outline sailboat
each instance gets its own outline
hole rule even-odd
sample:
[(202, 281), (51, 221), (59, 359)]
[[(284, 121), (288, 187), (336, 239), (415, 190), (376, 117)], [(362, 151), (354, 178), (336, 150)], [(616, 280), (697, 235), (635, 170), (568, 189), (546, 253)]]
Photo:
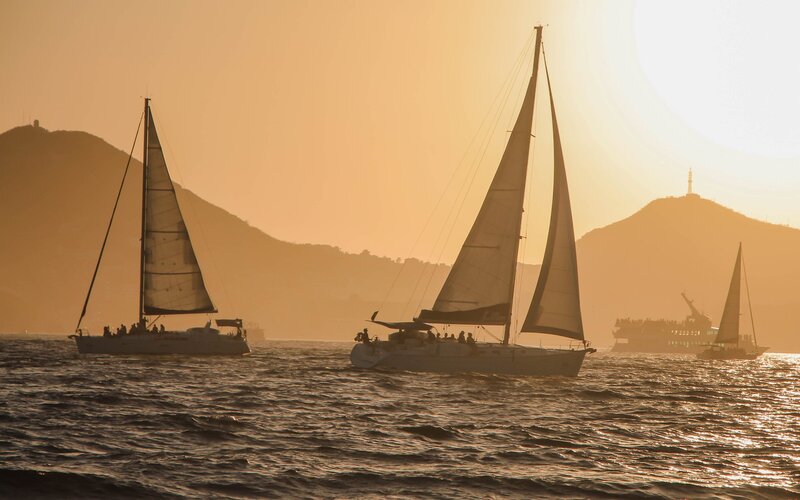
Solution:
[[(533, 70), (520, 111), (497, 170), (476, 219), (432, 308), (422, 310), (413, 321), (387, 322), (376, 320), (376, 312), (369, 321), (397, 330), (385, 341), (371, 341), (365, 334), (351, 352), (351, 362), (355, 367), (434, 372), (474, 372), (504, 374), (577, 376), (586, 355), (594, 351), (585, 340), (581, 311), (574, 230), (565, 168), (549, 76), (545, 63), (554, 138), (554, 182), (550, 224), (544, 258), (532, 301), (520, 332), (543, 333), (566, 337), (579, 343), (577, 347), (558, 349), (528, 347), (511, 344), (512, 314), (533, 117), (537, 78), (542, 42), (542, 26), (536, 26)], [(504, 326), (503, 342), (489, 343), (438, 339), (432, 332), (433, 324), (459, 325)]]
[(755, 359), (768, 350), (768, 348), (758, 346), (755, 331), (755, 324), (753, 319), (749, 288), (745, 268), (744, 277), (752, 330), (752, 337), (741, 334), (740, 329), (741, 285), (744, 263), (741, 243), (740, 243), (726, 301), (717, 334), (713, 344), (696, 356), (701, 359)]
[[(113, 331), (107, 326), (102, 336), (89, 334), (80, 327), (86, 311), (131, 161), (133, 148), (130, 154), (83, 307), (74, 337), (79, 353), (104, 354), (179, 354), (202, 355), (237, 355), (250, 353), (241, 319), (216, 319), (217, 328), (213, 328), (210, 320), (203, 326), (181, 331), (168, 331), (162, 326), (158, 329), (154, 323), (163, 316), (186, 314), (217, 313), (216, 309), (207, 291), (169, 173), (150, 107), (150, 99), (145, 97), (141, 224), (138, 322), (128, 328), (123, 325)], [(226, 327), (227, 333), (219, 330)]]

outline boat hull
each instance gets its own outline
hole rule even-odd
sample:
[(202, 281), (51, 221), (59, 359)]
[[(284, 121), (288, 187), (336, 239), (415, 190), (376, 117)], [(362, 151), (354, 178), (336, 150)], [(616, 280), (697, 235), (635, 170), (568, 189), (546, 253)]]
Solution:
[(705, 360), (735, 360), (739, 359), (748, 360), (755, 360), (768, 350), (768, 348), (761, 347), (757, 347), (753, 349), (731, 348), (727, 349), (709, 348), (697, 354), (697, 358)]
[(548, 349), (514, 346), (505, 346), (501, 344), (463, 344), (444, 342), (429, 343), (417, 346), (392, 345), (388, 342), (375, 342), (367, 344), (356, 344), (350, 353), (351, 362), (355, 367), (422, 372), (457, 373), (470, 372), (493, 374), (548, 376), (577, 376), (587, 353), (594, 352), (594, 349), (568, 350), (564, 349)]
[(170, 332), (162, 334), (129, 335), (119, 336), (73, 336), (80, 354), (143, 355), (242, 355), (251, 352), (245, 338), (231, 335), (212, 333)]

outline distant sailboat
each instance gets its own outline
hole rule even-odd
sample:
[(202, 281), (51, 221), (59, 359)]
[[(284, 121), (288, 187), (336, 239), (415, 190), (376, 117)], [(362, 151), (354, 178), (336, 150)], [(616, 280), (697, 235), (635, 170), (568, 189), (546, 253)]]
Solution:
[(769, 349), (765, 347), (759, 347), (756, 340), (755, 325), (752, 314), (752, 305), (750, 301), (750, 294), (745, 272), (745, 284), (753, 334), (752, 337), (746, 337), (740, 334), (740, 319), (742, 270), (744, 265), (741, 242), (740, 243), (729, 289), (718, 332), (714, 342), (708, 349), (697, 354), (699, 359), (755, 359)]
[[(207, 291), (167, 167), (150, 108), (150, 98), (145, 98), (140, 262), (139, 319), (128, 331), (123, 325), (115, 333), (107, 328), (103, 336), (84, 335), (80, 325), (84, 317), (116, 209), (115, 205), (80, 317), (74, 338), (80, 353), (115, 354), (187, 354), (210, 355), (215, 354), (234, 355), (250, 353), (241, 319), (217, 319), (217, 326), (233, 328), (235, 332), (227, 334), (211, 326), (210, 320), (204, 326), (182, 331), (167, 331), (148, 327), (147, 318), (181, 314), (217, 313)], [(125, 175), (117, 197), (117, 203), (125, 181)]]
[[(549, 77), (547, 73), (554, 142), (554, 183), (550, 225), (545, 254), (533, 299), (522, 326), (521, 332), (553, 334), (580, 341), (582, 347), (574, 349), (550, 349), (526, 347), (510, 344), (512, 312), (535, 98), (543, 27), (537, 26), (533, 70), (520, 111), (496, 173), (472, 228), (432, 308), (421, 312), (412, 322), (397, 323), (377, 321), (374, 314), (371, 322), (399, 330), (390, 335), (388, 341), (361, 342), (351, 351), (351, 363), (357, 367), (439, 372), (472, 372), (538, 375), (577, 375), (586, 354), (596, 350), (586, 346), (580, 304), (576, 249), (567, 180)], [(431, 332), (431, 323), (473, 325), (505, 325), (502, 343), (481, 343), (438, 340)]]

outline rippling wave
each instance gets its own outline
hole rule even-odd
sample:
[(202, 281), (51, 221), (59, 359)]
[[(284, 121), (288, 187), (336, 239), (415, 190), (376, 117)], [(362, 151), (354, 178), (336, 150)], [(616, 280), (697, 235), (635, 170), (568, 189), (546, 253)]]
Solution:
[(755, 361), (713, 362), (684, 356), (596, 354), (588, 357), (578, 379), (398, 373), (360, 370), (348, 366), (349, 344), (272, 342), (243, 358), (139, 357), (79, 356), (68, 340), (0, 340), (0, 496), (79, 498), (199, 496), (225, 498), (292, 496), (433, 497), (695, 497), (786, 498), (800, 494), (800, 356), (771, 354)]

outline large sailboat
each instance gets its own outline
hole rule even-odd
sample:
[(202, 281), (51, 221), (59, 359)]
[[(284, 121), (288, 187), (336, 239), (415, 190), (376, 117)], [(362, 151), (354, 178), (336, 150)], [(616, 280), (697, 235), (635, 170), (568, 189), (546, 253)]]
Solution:
[[(554, 182), (550, 224), (544, 258), (532, 302), (521, 328), (522, 332), (553, 334), (578, 341), (575, 347), (563, 349), (526, 347), (511, 343), (512, 314), (533, 117), (537, 78), (542, 42), (542, 26), (536, 26), (533, 70), (521, 108), (498, 168), (476, 219), (432, 308), (423, 310), (413, 321), (397, 323), (377, 321), (375, 313), (370, 321), (396, 330), (387, 341), (370, 341), (366, 334), (351, 351), (351, 362), (356, 367), (436, 372), (474, 372), (504, 374), (577, 376), (586, 354), (596, 351), (585, 342), (581, 311), (574, 230), (565, 168), (549, 77), (545, 65), (552, 121), (554, 149)], [(505, 326), (502, 342), (488, 343), (450, 339), (443, 340), (432, 334), (433, 324)]]
[(742, 272), (744, 265), (742, 247), (740, 242), (731, 281), (722, 316), (716, 337), (712, 345), (697, 355), (701, 359), (755, 359), (768, 350), (768, 347), (760, 347), (757, 343), (748, 283), (745, 269), (744, 276), (747, 298), (752, 329), (752, 336), (741, 335), (740, 328), (741, 290)]
[(154, 323), (161, 317), (170, 315), (212, 313), (217, 311), (209, 295), (180, 209), (150, 108), (150, 99), (146, 97), (144, 113), (144, 134), (140, 260), (140, 277), (138, 319), (129, 329), (124, 324), (114, 331), (107, 326), (102, 336), (85, 334), (81, 328), (117, 207), (131, 161), (133, 148), (122, 181), (76, 330), (74, 337), (79, 353), (104, 354), (178, 354), (201, 355), (240, 355), (250, 352), (241, 319), (216, 319), (217, 327), (226, 328), (227, 332), (212, 327), (210, 320), (203, 326), (181, 331), (168, 331), (162, 326), (158, 329)]

